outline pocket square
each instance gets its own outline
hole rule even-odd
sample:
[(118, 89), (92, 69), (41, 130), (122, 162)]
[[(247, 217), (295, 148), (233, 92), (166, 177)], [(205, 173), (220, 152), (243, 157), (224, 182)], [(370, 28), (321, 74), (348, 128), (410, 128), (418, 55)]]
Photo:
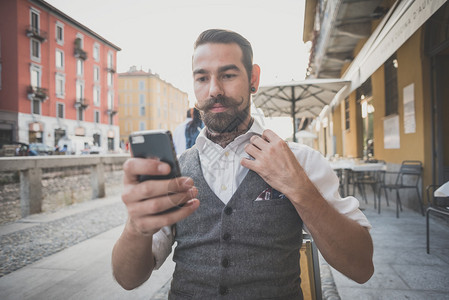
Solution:
[(285, 195), (274, 189), (270, 187), (266, 189), (261, 193), (259, 195), (254, 201), (265, 201), (275, 199), (280, 199), (285, 198)]

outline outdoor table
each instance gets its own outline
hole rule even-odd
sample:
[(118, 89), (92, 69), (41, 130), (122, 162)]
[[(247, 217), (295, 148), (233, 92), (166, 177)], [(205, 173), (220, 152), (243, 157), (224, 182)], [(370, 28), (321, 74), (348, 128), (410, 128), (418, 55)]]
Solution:
[(344, 192), (342, 196), (349, 195), (349, 177), (351, 172), (362, 172), (375, 171), (373, 172), (382, 171), (386, 171), (386, 164), (382, 163), (360, 163), (353, 160), (341, 159), (343, 160), (331, 161), (330, 163), (331, 167), (337, 172), (341, 172), (342, 176), (339, 176), (342, 181), (343, 187), (344, 185), (343, 192)]
[(449, 181), (447, 182), (439, 187), (439, 188), (434, 191), (434, 197), (449, 197)]

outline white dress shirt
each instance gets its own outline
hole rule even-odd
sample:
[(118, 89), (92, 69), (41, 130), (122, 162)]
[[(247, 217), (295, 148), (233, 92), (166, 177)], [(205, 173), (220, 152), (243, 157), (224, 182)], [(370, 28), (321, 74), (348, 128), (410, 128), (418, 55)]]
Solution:
[[(213, 142), (206, 137), (206, 131), (204, 127), (197, 138), (196, 145), (198, 150), (204, 177), (207, 183), (211, 189), (225, 205), (227, 204), (247, 174), (249, 170), (240, 164), (241, 158), (249, 158), (249, 155), (244, 151), (244, 147), (253, 135), (261, 135), (264, 129), (263, 129), (256, 119), (250, 129), (244, 134), (238, 137), (232, 142), (224, 148)], [(352, 196), (341, 198), (338, 191), (339, 185), (339, 180), (327, 160), (317, 151), (307, 146), (296, 143), (289, 143), (289, 146), (307, 175), (317, 188), (323, 197), (339, 212), (349, 218), (357, 222), (370, 230), (371, 226), (364, 214), (359, 209), (359, 201)], [(167, 228), (164, 229), (155, 234), (153, 238), (153, 251), (156, 261), (156, 269), (160, 267), (170, 253), (174, 242), (173, 232)]]

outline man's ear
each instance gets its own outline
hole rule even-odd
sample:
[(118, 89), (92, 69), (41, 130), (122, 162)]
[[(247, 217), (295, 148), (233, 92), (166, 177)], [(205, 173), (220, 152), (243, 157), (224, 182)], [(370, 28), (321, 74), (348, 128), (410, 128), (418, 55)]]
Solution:
[(259, 85), (260, 77), (260, 71), (261, 73), (260, 67), (256, 64), (254, 64), (252, 68), (251, 78), (250, 85), (250, 89), (252, 94), (256, 93), (258, 89)]

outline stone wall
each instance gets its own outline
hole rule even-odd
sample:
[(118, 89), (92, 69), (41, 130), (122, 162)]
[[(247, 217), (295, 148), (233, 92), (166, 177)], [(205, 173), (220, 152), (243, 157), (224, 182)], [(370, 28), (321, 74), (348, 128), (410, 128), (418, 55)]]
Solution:
[(0, 173), (0, 224), (10, 221), (16, 220), (21, 217), (20, 194), (20, 182), (18, 174), (20, 172), (7, 172), (3, 173)]
[[(94, 198), (94, 189), (99, 189), (94, 185), (98, 183), (98, 165), (101, 163), (104, 175), (104, 192), (106, 196), (113, 196), (121, 194), (123, 183), (123, 173), (122, 166), (127, 157), (121, 156), (115, 158), (110, 156), (106, 158), (91, 159), (92, 163), (86, 162), (86, 159), (79, 161), (72, 158), (68, 162), (65, 157), (60, 157), (59, 163), (51, 162), (47, 164), (41, 161), (35, 164), (41, 166), (41, 195), (40, 211), (44, 212), (53, 211), (72, 204), (91, 200)], [(19, 173), (25, 171), (30, 168), (29, 159), (21, 161), (14, 157), (14, 166), (7, 168), (6, 165), (11, 164), (2, 158), (0, 162), (0, 224), (18, 220), (24, 216), (23, 207), (25, 201), (21, 187), (20, 178), (24, 178)], [(16, 166), (18, 170), (11, 170)], [(45, 168), (48, 164), (49, 168)]]

